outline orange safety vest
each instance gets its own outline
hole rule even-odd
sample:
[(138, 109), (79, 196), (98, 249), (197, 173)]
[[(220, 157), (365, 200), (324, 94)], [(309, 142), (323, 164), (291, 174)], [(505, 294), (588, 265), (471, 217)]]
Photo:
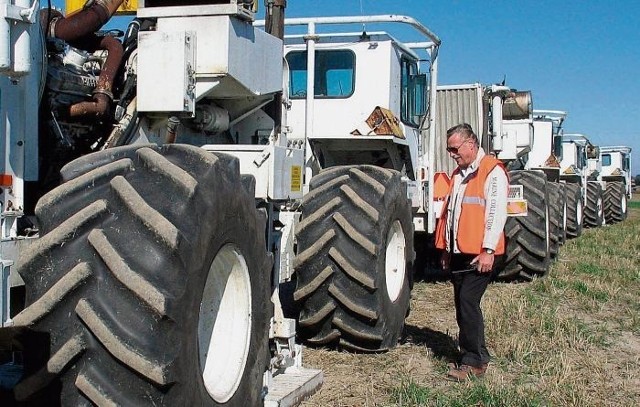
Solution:
[[(481, 161), (475, 175), (471, 176), (467, 183), (462, 202), (456, 240), (459, 251), (465, 254), (480, 254), (483, 249), (482, 245), (485, 229), (485, 201), (484, 187), (489, 174), (496, 166), (500, 166), (504, 171), (504, 165), (498, 160), (492, 156), (486, 155)], [(436, 227), (435, 238), (436, 247), (440, 249), (446, 249), (447, 218), (449, 201), (452, 193), (454, 184), (453, 179), (461, 171), (457, 167), (452, 174), (452, 179), (442, 212)], [(505, 253), (505, 238), (503, 231), (494, 252), (498, 255)]]

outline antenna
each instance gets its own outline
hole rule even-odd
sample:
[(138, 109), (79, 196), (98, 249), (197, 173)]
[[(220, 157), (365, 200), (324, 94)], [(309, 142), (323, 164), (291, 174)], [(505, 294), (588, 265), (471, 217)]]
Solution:
[[(363, 0), (359, 0), (360, 7), (360, 11), (361, 17), (365, 15), (364, 14)], [(363, 37), (367, 36), (366, 33), (366, 27), (364, 21), (362, 25)]]

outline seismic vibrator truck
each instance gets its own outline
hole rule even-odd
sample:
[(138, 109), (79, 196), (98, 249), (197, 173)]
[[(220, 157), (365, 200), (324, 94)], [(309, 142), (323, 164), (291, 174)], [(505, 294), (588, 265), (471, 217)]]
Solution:
[(600, 160), (601, 168), (600, 177), (606, 183), (604, 193), (604, 215), (607, 224), (612, 224), (623, 221), (626, 217), (628, 208), (627, 201), (632, 198), (631, 161), (631, 148), (626, 146), (602, 146), (600, 149)]
[[(396, 346), (408, 312), (414, 260), (414, 236), (428, 236), (434, 232), (439, 201), (435, 195), (436, 157), (445, 156), (446, 141), (436, 137), (438, 36), (411, 17), (396, 15), (284, 19), (285, 0), (266, 1), (264, 21), (255, 21), (257, 1), (96, 0), (71, 2), (67, 15), (29, 0), (2, 0), (0, 36), (1, 196), (1, 311), (0, 350), (20, 368), (8, 390), (15, 401), (31, 405), (59, 399), (64, 405), (294, 405), (322, 384), (322, 372), (303, 368), (300, 343), (374, 353)], [(125, 30), (98, 31), (117, 10), (135, 15)], [(403, 42), (382, 31), (360, 30), (381, 25), (409, 27), (411, 38)], [(341, 31), (345, 24), (358, 27), (353, 34)]]
[(576, 205), (576, 216), (569, 216), (567, 223), (567, 235), (572, 238), (580, 236), (584, 227), (598, 227), (604, 223), (603, 200), (603, 185), (599, 177), (600, 172), (599, 147), (591, 143), (588, 137), (581, 133), (563, 134), (562, 141), (561, 180), (566, 183), (566, 188), (568, 208), (573, 208), (574, 204), (580, 201), (581, 205)]

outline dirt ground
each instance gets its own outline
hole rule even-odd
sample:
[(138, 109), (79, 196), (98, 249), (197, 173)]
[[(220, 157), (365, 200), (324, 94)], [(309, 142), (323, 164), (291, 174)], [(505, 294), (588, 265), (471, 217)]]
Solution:
[(399, 385), (402, 379), (410, 377), (417, 383), (432, 386), (450, 386), (451, 382), (444, 380), (446, 364), (455, 357), (456, 349), (453, 338), (457, 335), (457, 326), (455, 320), (452, 289), (450, 283), (417, 283), (412, 293), (411, 311), (406, 323), (404, 337), (396, 348), (388, 352), (379, 354), (354, 354), (318, 349), (304, 348), (303, 358), (306, 366), (324, 370), (324, 383), (320, 390), (301, 406), (373, 406), (389, 404), (389, 389)]
[[(376, 354), (356, 354), (318, 349), (304, 348), (303, 358), (305, 366), (323, 369), (325, 381), (319, 391), (300, 405), (304, 406), (393, 406), (389, 392), (410, 378), (417, 385), (445, 393), (459, 390), (450, 388), (459, 384), (446, 380), (447, 363), (455, 359), (457, 351), (454, 339), (457, 333), (454, 311), (452, 288), (449, 282), (428, 283), (420, 282), (415, 285), (412, 295), (410, 315), (407, 320), (404, 336), (398, 347), (386, 353)], [(598, 372), (585, 379), (585, 385), (578, 385), (571, 402), (557, 401), (553, 405), (602, 405), (617, 406), (628, 405), (628, 399), (640, 400), (640, 337), (629, 332), (623, 332), (604, 353), (597, 356), (597, 361), (589, 362), (590, 355), (581, 355), (577, 362), (567, 368), (580, 377), (593, 363)], [(496, 388), (515, 385), (518, 370), (521, 366), (496, 366), (493, 362), (483, 380)], [(498, 284), (490, 285), (483, 301), (486, 316), (501, 302), (500, 298), (507, 298), (523, 288), (522, 284)], [(597, 404), (585, 403), (591, 391), (598, 393)], [(490, 352), (494, 355), (495, 340), (487, 335), (487, 341)], [(557, 380), (562, 375), (548, 378), (537, 378), (542, 381)], [(557, 387), (560, 383), (550, 384), (545, 382), (545, 386)], [(580, 316), (589, 319), (588, 315)]]

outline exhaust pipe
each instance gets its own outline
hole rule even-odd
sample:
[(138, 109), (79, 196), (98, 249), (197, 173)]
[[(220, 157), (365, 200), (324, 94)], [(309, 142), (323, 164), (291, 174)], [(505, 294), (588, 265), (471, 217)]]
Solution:
[[(286, 0), (269, 0), (265, 2), (267, 8), (265, 12), (266, 16), (265, 25), (265, 31), (270, 34), (282, 40), (284, 39), (284, 22), (285, 16)], [(274, 131), (276, 138), (281, 133), (282, 121), (282, 106), (283, 96), (282, 92), (279, 92), (274, 95), (274, 100), (265, 106), (264, 110), (274, 121), (275, 126)]]

